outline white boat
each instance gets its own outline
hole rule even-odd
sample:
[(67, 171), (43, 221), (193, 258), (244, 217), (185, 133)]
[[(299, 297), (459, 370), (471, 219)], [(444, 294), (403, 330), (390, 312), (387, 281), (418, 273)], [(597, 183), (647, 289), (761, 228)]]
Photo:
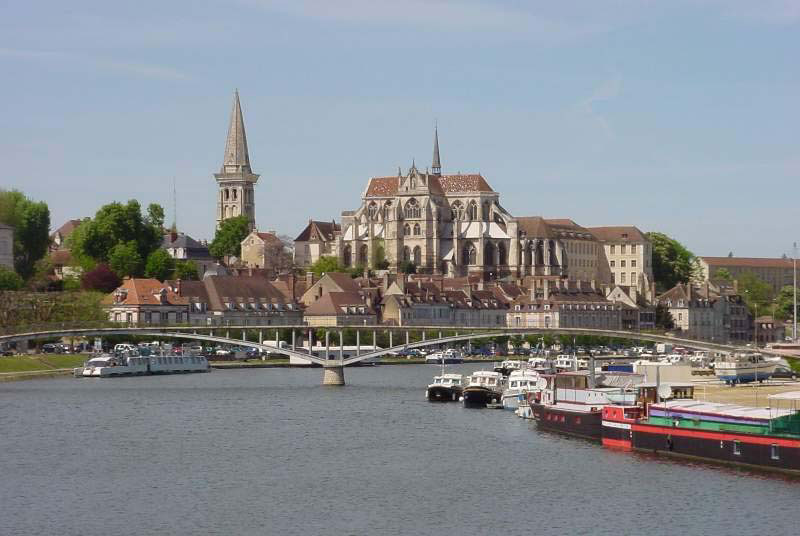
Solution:
[(579, 359), (575, 356), (566, 354), (562, 354), (557, 356), (555, 364), (556, 369), (560, 371), (583, 370), (588, 369), (589, 363), (587, 359)]
[(465, 406), (470, 407), (485, 407), (489, 404), (496, 404), (500, 403), (505, 383), (503, 375), (499, 372), (494, 371), (478, 370), (468, 377), (467, 384), (462, 393), (462, 399)]
[(426, 392), (426, 398), (430, 401), (458, 401), (461, 397), (463, 386), (463, 376), (460, 374), (444, 374), (434, 377), (433, 383), (428, 385)]
[(143, 356), (137, 355), (121, 356), (105, 354), (89, 359), (83, 366), (75, 370), (75, 377), (105, 377), (156, 374), (186, 373), (193, 372), (208, 372), (210, 368), (207, 359), (203, 356)]
[(426, 364), (454, 364), (463, 363), (463, 354), (458, 350), (450, 348), (443, 351), (439, 351), (426, 355), (425, 360)]
[(149, 358), (140, 356), (120, 357), (109, 354), (104, 354), (87, 360), (82, 369), (80, 375), (84, 377), (104, 377), (148, 374), (148, 370)]
[(503, 391), (501, 401), (504, 409), (516, 410), (519, 406), (522, 400), (526, 398), (528, 392), (539, 390), (539, 373), (534, 370), (527, 368), (512, 371), (507, 380), (506, 385), (506, 389)]
[(747, 383), (755, 381), (761, 382), (771, 377), (779, 363), (766, 361), (762, 355), (758, 353), (741, 353), (722, 361), (716, 361), (714, 365), (715, 376), (729, 385), (735, 385), (741, 383)]

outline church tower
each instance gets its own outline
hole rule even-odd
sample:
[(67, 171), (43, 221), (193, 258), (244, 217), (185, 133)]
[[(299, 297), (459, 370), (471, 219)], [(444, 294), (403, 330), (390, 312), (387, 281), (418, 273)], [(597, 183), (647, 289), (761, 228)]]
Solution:
[(217, 208), (216, 226), (217, 230), (224, 220), (233, 217), (244, 215), (248, 217), (251, 230), (255, 229), (255, 210), (254, 187), (260, 176), (253, 173), (251, 168), (243, 118), (238, 91), (236, 89), (230, 120), (225, 148), (223, 164), (219, 173), (214, 174), (219, 188)]

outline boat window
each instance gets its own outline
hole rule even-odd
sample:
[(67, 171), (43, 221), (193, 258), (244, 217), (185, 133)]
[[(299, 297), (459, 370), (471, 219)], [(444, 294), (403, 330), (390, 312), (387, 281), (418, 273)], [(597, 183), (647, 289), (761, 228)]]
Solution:
[(770, 451), (772, 461), (773, 460), (779, 460), (780, 458), (779, 454), (778, 445), (772, 443)]
[(740, 441), (734, 439), (733, 444), (733, 454), (739, 456), (737, 455), (741, 455), (741, 450)]
[(579, 416), (575, 417), (575, 423), (576, 425), (580, 425), (581, 423), (581, 418), (582, 417)]
[(510, 385), (511, 388), (513, 388), (517, 387), (517, 383), (516, 381), (512, 381)]

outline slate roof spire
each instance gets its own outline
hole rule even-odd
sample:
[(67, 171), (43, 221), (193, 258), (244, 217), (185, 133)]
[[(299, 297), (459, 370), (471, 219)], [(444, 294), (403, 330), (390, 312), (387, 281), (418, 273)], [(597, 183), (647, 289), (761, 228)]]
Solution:
[(440, 156), (438, 134), (438, 123), (435, 126), (435, 137), (434, 142), (433, 157), (432, 166), (431, 170), (434, 175), (441, 175), (441, 169)]
[(252, 173), (250, 165), (249, 155), (245, 130), (239, 95), (237, 89), (235, 93), (226, 142), (223, 164), (223, 172), (231, 172), (242, 171), (248, 173)]

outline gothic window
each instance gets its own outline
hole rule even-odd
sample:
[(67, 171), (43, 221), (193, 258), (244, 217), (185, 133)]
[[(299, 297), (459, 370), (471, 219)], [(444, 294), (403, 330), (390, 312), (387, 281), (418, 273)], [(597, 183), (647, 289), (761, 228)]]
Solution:
[(410, 248), (406, 246), (403, 251), (403, 261), (406, 263), (410, 262), (411, 258), (411, 252)]
[(405, 224), (403, 230), (404, 237), (405, 236), (410, 236), (411, 234), (411, 228), (409, 224)]
[(416, 246), (413, 251), (413, 261), (416, 266), (420, 266), (421, 264), (421, 248), (418, 246)]
[(464, 247), (462, 254), (462, 264), (467, 265), (473, 265), (477, 264), (477, 251), (475, 247), (471, 242), (467, 242)]
[(384, 206), (383, 209), (383, 213), (384, 219), (391, 219), (391, 209), (392, 205), (391, 201), (387, 201)]
[(534, 243), (530, 242), (525, 249), (524, 256), (524, 265), (529, 266), (533, 264), (534, 256)]
[(483, 203), (483, 208), (482, 219), (485, 221), (489, 221), (490, 207), (490, 203), (487, 201)]
[(498, 264), (501, 265), (506, 265), (507, 263), (507, 255), (506, 248), (505, 244), (501, 242), (498, 246)]
[(224, 197), (226, 201), (230, 199), (230, 193), (229, 189), (226, 188), (224, 191)]
[(416, 200), (417, 199), (412, 198), (406, 203), (405, 208), (405, 218), (420, 218), (421, 212), (419, 205)]
[(347, 267), (351, 266), (352, 260), (352, 249), (350, 245), (346, 245), (344, 249), (343, 254), (343, 261), (345, 266)]
[(455, 201), (451, 207), (451, 213), (453, 221), (459, 220), (463, 220), (464, 216), (464, 205), (459, 201)]
[(238, 190), (234, 189), (232, 191), (232, 196), (233, 200), (237, 200), (237, 191)]
[(550, 240), (548, 244), (549, 245), (550, 265), (555, 266), (559, 265), (558, 264), (558, 259), (556, 253), (556, 245), (554, 241)]
[(494, 259), (494, 245), (490, 242), (486, 242), (484, 249), (484, 257), (483, 261), (484, 265), (491, 266), (495, 264)]
[(419, 224), (415, 224), (413, 230), (413, 234), (416, 235), (420, 235), (421, 233), (421, 229)]
[(368, 258), (368, 247), (365, 243), (360, 247), (359, 252), (359, 256), (358, 260), (360, 265), (365, 266), (367, 266)]
[(378, 209), (377, 205), (374, 201), (369, 204), (368, 209), (368, 213), (369, 219), (373, 220), (376, 217)]
[(468, 211), (468, 215), (469, 219), (473, 221), (478, 219), (478, 212), (477, 205), (474, 200), (470, 202)]
[(535, 265), (544, 265), (544, 247), (543, 242), (539, 241), (536, 246), (535, 255)]

